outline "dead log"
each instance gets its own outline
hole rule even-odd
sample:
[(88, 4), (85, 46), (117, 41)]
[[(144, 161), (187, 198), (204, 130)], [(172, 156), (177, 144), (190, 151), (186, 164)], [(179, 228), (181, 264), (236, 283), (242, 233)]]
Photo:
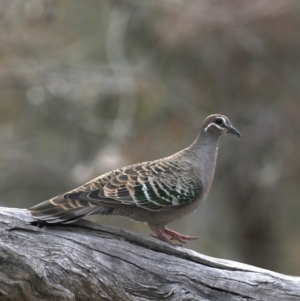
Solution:
[(295, 301), (300, 301), (300, 278), (285, 275), (235, 262), (208, 257), (182, 247), (174, 247), (150, 237), (127, 231), (97, 224), (84, 220), (68, 225), (55, 225), (39, 227), (32, 224), (33, 220), (28, 212), (22, 209), (13, 209), (0, 207), (0, 300), (28, 300), (32, 301), (51, 300), (96, 300), (115, 301), (178, 300), (224, 301), (257, 300), (272, 301), (276, 300)]

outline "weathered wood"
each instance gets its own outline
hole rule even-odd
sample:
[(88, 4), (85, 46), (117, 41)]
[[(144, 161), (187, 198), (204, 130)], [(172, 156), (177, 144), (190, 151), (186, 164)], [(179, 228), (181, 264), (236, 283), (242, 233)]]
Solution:
[(40, 228), (32, 224), (31, 215), (25, 210), (4, 208), (0, 207), (0, 300), (103, 300), (108, 301), (137, 300), (141, 301), (152, 300), (211, 300), (215, 301), (260, 300), (268, 301), (281, 300), (300, 300), (300, 278), (283, 275), (236, 262), (212, 258), (181, 247), (173, 247), (150, 237), (123, 230), (97, 224), (84, 220), (68, 225), (60, 225), (46, 226)]

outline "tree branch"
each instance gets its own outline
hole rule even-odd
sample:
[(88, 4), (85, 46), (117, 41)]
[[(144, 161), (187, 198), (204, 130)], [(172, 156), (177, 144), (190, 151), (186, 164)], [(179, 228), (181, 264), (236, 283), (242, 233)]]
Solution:
[(152, 300), (220, 300), (224, 301), (249, 300), (286, 300), (300, 300), (300, 278), (283, 275), (266, 270), (235, 262), (208, 257), (181, 247), (174, 247), (150, 237), (123, 230), (97, 224), (84, 220), (68, 225), (53, 225), (40, 228), (32, 224), (33, 220), (28, 212), (22, 209), (11, 209), (0, 207), (0, 300), (103, 300), (107, 301), (112, 300), (137, 300), (141, 301)]

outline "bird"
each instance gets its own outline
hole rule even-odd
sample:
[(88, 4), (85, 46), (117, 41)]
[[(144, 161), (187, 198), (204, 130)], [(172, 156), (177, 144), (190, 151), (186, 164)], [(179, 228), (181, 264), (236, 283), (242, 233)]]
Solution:
[(150, 235), (174, 246), (176, 241), (183, 243), (200, 238), (196, 236), (187, 236), (167, 228), (167, 224), (196, 210), (201, 203), (205, 200), (211, 187), (214, 175), (218, 150), (218, 141), (221, 136), (231, 133), (241, 138), (241, 133), (235, 128), (226, 116), (219, 114), (213, 114), (206, 118), (196, 139), (190, 146), (170, 156), (161, 159), (139, 163), (110, 171), (73, 190), (57, 196), (27, 209), (34, 220), (48, 224), (58, 223), (69, 224), (86, 216), (95, 214), (106, 215), (115, 215), (128, 217), (136, 221), (146, 223), (155, 234)]

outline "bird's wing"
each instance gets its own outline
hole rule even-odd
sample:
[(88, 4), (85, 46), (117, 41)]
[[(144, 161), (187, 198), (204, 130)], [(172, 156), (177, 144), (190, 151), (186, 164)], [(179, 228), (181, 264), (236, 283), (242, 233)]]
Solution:
[(72, 205), (76, 208), (76, 204), (81, 205), (85, 202), (89, 202), (91, 206), (104, 206), (110, 208), (125, 206), (139, 207), (148, 210), (153, 211), (170, 208), (174, 206), (181, 206), (189, 203), (196, 199), (202, 192), (202, 183), (193, 173), (188, 163), (166, 162), (159, 160), (158, 161), (142, 163), (108, 173), (82, 186), (77, 189), (63, 195), (63, 199), (57, 200), (53, 199), (54, 203), (59, 202), (62, 206), (65, 201), (69, 200), (67, 207)]

